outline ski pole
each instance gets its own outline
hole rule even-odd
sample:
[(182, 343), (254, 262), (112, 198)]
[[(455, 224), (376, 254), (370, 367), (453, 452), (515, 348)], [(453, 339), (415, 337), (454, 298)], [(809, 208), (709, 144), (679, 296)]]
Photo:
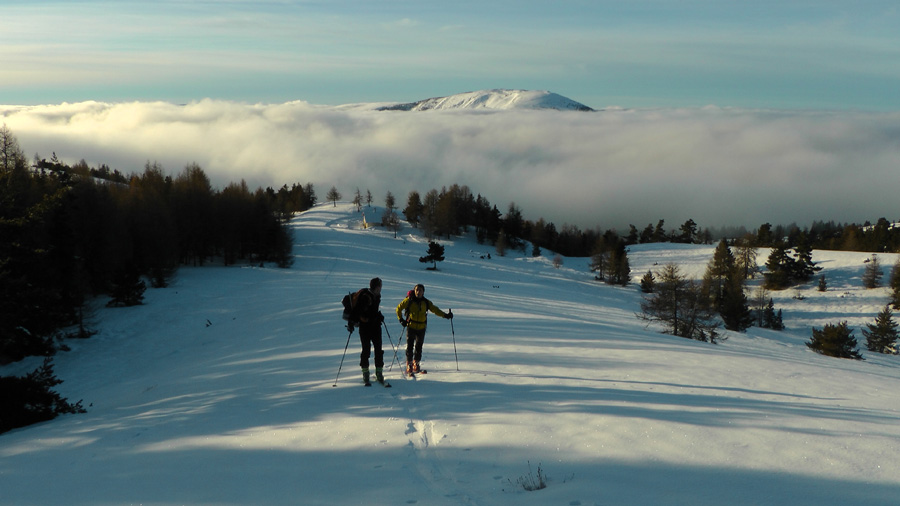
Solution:
[(349, 346), (350, 338), (353, 332), (352, 327), (351, 327), (345, 347), (337, 374), (335, 380), (334, 384), (331, 386), (336, 387), (337, 385), (338, 378), (341, 371), (343, 362), (348, 348)]
[[(390, 343), (394, 352), (394, 358), (397, 358), (397, 348), (394, 347), (388, 328), (385, 322), (382, 319), (382, 324), (388, 337)], [(393, 369), (392, 368), (394, 362), (392, 361), (390, 366), (389, 371)], [(399, 340), (398, 342), (398, 348), (399, 346)], [(398, 364), (399, 366), (399, 361)]]
[[(406, 332), (406, 327), (404, 326), (398, 339), (398, 343), (394, 353), (394, 358), (402, 370), (402, 364), (400, 363), (398, 354), (401, 348), (404, 336)], [(392, 370), (393, 362), (392, 360), (391, 365), (389, 370)]]
[[(453, 337), (454, 351), (455, 356), (456, 360), (457, 371), (459, 371), (459, 365), (455, 339), (455, 332), (453, 324), (453, 319), (452, 317), (450, 318), (452, 337)], [(449, 313), (452, 314), (452, 308), (447, 308), (449, 309)]]

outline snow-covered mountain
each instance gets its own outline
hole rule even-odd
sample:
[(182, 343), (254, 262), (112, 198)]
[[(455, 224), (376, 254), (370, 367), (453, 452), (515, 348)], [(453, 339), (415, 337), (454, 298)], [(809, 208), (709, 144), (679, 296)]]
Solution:
[(594, 111), (590, 107), (555, 93), (542, 90), (525, 90), (493, 89), (461, 93), (445, 97), (431, 98), (415, 102), (383, 106), (379, 110), (423, 111), (430, 110), (486, 109), (495, 110), (524, 109), (546, 109), (588, 111)]

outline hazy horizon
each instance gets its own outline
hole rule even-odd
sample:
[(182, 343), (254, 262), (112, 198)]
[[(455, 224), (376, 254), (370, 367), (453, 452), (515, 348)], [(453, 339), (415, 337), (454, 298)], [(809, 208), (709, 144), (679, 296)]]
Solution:
[(577, 225), (581, 229), (643, 227), (664, 218), (669, 230), (692, 218), (702, 228), (744, 226), (753, 229), (764, 223), (807, 225), (814, 221), (857, 222), (900, 218), (895, 191), (900, 184), (899, 113), (817, 112), (705, 108), (608, 110), (595, 112), (507, 110), (503, 111), (381, 112), (358, 108), (323, 107), (300, 102), (267, 105), (207, 100), (181, 106), (160, 102), (105, 103), (91, 102), (42, 106), (0, 106), (0, 121), (10, 128), (28, 157), (50, 158), (53, 153), (70, 165), (82, 159), (92, 166), (107, 165), (126, 174), (142, 172), (147, 161), (161, 164), (173, 176), (190, 163), (199, 163), (217, 187), (244, 180), (252, 187), (314, 183), (320, 200), (333, 185), (349, 200), (356, 189), (373, 194), (375, 205), (382, 206), (388, 190), (404, 205), (409, 192), (460, 184), (485, 197), (503, 213), (515, 201), (527, 219)]

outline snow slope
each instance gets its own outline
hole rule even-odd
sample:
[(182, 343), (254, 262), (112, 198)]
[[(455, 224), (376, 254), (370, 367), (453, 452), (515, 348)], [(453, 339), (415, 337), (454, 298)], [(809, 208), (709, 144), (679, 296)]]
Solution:
[[(887, 291), (859, 288), (865, 253), (814, 252), (833, 288), (821, 295), (811, 286), (774, 294), (789, 327), (784, 333), (753, 329), (715, 346), (660, 334), (634, 317), (641, 299), (637, 287), (610, 287), (592, 280), (584, 258), (567, 258), (558, 270), (547, 257), (535, 259), (517, 252), (504, 257), (466, 237), (445, 241), (446, 259), (435, 273), (418, 261), (428, 246), (415, 229), (405, 228), (398, 239), (378, 228), (363, 230), (355, 206), (325, 203), (294, 220), (296, 262), (291, 269), (248, 267), (183, 268), (170, 288), (149, 290), (142, 307), (97, 310), (99, 334), (55, 358), (61, 393), (73, 401), (83, 399), (88, 411), (0, 435), (0, 505), (324, 505), (347, 504), (644, 506), (649, 505), (813, 505), (872, 506), (896, 504), (900, 493), (900, 406), (898, 357), (867, 354), (864, 362), (821, 357), (805, 348), (810, 326), (847, 319), (855, 326), (871, 321), (887, 299)], [(402, 333), (391, 311), (414, 283), (425, 283), (427, 297), (444, 310), (453, 308), (454, 322), (431, 317), (423, 361), (430, 373), (416, 380), (401, 379), (396, 362), (388, 373), (393, 389), (360, 385), (356, 332), (349, 339), (340, 319), (340, 297), (377, 275), (384, 279), (383, 304), (390, 344), (397, 345)], [(630, 256), (636, 280), (647, 270), (672, 261), (701, 274), (714, 249), (707, 246), (650, 245), (632, 248)], [(517, 481), (539, 469), (548, 477), (546, 489), (527, 492)], [(6, 366), (0, 374), (23, 372), (37, 363)], [(896, 255), (881, 255), (884, 266), (893, 265)]]
[(522, 90), (494, 89), (462, 93), (444, 97), (432, 98), (411, 103), (382, 106), (378, 110), (392, 110), (415, 111), (438, 110), (478, 109), (498, 110), (521, 109), (546, 109), (592, 111), (593, 109), (575, 101), (552, 92), (540, 90)]

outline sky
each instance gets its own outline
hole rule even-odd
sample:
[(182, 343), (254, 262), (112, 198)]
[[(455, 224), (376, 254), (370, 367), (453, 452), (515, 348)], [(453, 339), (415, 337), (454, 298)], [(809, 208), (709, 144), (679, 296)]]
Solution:
[[(124, 173), (141, 172), (148, 160), (175, 174), (191, 163), (200, 164), (218, 187), (243, 179), (254, 187), (314, 183), (322, 199), (332, 185), (345, 195), (370, 191), (379, 204), (389, 191), (403, 203), (408, 194), (460, 183), (483, 195), (503, 212), (514, 202), (527, 218), (587, 228), (642, 228), (663, 218), (672, 228), (691, 218), (702, 228), (835, 221), (841, 223), (900, 219), (893, 190), (900, 185), (900, 15), (895, 3), (818, 1), (756, 2), (658, 0), (627, 2), (594, 1), (394, 2), (342, 1), (4, 2), (0, 31), (0, 123), (8, 125), (29, 158), (56, 155), (67, 163), (105, 164)], [(522, 112), (425, 114), (379, 113), (347, 104), (398, 103), (492, 88), (548, 90), (597, 109), (597, 113)]]
[(0, 26), (0, 103), (32, 105), (89, 100), (111, 101), (154, 100), (185, 103), (204, 98), (269, 103), (299, 100), (328, 105), (378, 101), (406, 101), (490, 88), (547, 89), (594, 107), (701, 106), (900, 110), (900, 14), (895, 1), (733, 1), (729, 0), (541, 1), (352, 1), (5, 1)]

